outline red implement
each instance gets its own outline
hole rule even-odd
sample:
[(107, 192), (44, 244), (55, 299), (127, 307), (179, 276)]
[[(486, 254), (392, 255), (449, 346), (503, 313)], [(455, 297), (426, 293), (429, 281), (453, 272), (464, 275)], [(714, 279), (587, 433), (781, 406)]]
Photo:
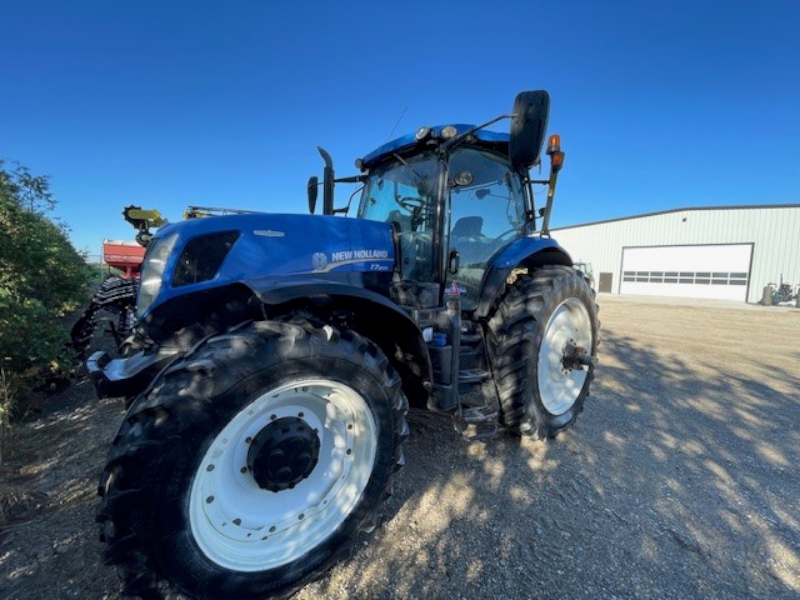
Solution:
[(136, 242), (130, 241), (124, 241), (104, 240), (103, 245), (103, 258), (105, 263), (110, 266), (114, 267), (123, 271), (122, 278), (138, 278), (140, 275), (141, 268), (145, 252), (145, 248)]

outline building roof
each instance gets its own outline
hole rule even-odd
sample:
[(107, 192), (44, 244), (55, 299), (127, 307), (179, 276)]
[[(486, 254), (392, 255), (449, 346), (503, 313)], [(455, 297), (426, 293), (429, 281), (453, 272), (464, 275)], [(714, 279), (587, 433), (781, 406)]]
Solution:
[(727, 210), (771, 209), (800, 208), (800, 204), (765, 204), (763, 205), (729, 205), (694, 207), (686, 207), (622, 217), (564, 226), (556, 228), (551, 228), (551, 231), (565, 230), (623, 221), (676, 213), (696, 211)]

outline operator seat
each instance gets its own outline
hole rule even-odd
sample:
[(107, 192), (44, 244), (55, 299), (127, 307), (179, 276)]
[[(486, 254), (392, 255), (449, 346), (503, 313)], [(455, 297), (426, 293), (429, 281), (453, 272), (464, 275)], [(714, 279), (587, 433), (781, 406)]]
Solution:
[(451, 233), (453, 237), (462, 238), (472, 238), (477, 240), (483, 237), (481, 232), (483, 224), (483, 218), (479, 216), (470, 216), (461, 218), (458, 220), (453, 228)]
[(457, 250), (459, 253), (462, 266), (466, 268), (473, 264), (478, 265), (483, 265), (487, 258), (488, 245), (489, 239), (482, 234), (483, 218), (479, 216), (470, 216), (461, 218), (456, 222), (451, 232), (451, 247)]

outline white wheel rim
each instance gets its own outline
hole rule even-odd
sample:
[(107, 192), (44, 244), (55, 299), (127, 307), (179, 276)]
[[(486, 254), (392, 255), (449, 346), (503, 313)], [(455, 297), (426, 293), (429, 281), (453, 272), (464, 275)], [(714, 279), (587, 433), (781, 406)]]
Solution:
[(538, 386), (541, 400), (545, 409), (554, 416), (562, 415), (570, 410), (580, 395), (588, 375), (588, 370), (567, 369), (563, 362), (565, 350), (568, 344), (583, 347), (590, 355), (592, 348), (592, 328), (589, 314), (584, 304), (578, 298), (567, 298), (552, 313), (546, 325), (538, 359)]
[[(377, 449), (377, 428), (370, 409), (361, 395), (346, 385), (330, 380), (310, 379), (295, 382), (270, 390), (256, 399), (235, 416), (212, 441), (195, 475), (190, 494), (189, 511), (191, 532), (203, 553), (218, 565), (236, 571), (251, 572), (269, 569), (290, 563), (324, 542), (344, 521), (358, 503), (371, 476)], [(259, 488), (251, 473), (241, 471), (247, 463), (249, 441), (272, 421), (285, 417), (299, 418), (318, 433), (320, 444), (319, 459), (312, 471), (293, 488), (275, 492)]]

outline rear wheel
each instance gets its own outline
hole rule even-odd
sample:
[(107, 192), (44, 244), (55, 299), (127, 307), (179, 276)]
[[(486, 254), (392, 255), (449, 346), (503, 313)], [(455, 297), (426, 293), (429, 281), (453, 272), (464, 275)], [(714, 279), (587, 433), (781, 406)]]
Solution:
[(111, 450), (99, 492), (103, 498), (98, 515), (107, 563), (119, 565), (129, 593), (147, 592), (163, 577), (191, 596), (201, 598), (260, 598), (288, 592), (321, 574), (355, 542), (359, 533), (373, 529), (379, 505), (390, 493), (393, 475), (403, 463), (402, 443), (409, 431), (405, 420), (407, 405), (398, 377), (379, 348), (354, 333), (324, 327), (318, 330), (305, 323), (257, 323), (230, 334), (217, 336), (163, 374), (151, 391), (134, 402)]
[(598, 328), (597, 311), (593, 292), (585, 276), (570, 267), (551, 266), (520, 276), (498, 302), (489, 321), (489, 351), (500, 396), (503, 424), (513, 432), (536, 438), (553, 437), (573, 424), (581, 411), (593, 377)]

